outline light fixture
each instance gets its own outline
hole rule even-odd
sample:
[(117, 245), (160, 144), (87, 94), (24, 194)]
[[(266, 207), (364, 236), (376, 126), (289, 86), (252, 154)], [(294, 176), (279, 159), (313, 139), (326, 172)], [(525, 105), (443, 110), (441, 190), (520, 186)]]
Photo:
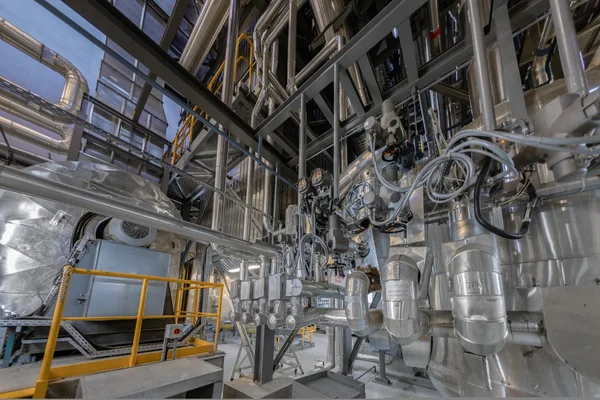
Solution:
[[(251, 264), (253, 265), (249, 265), (248, 268), (250, 270), (252, 270), (260, 268), (260, 264)], [(230, 270), (226, 271), (229, 273), (236, 273), (240, 272), (240, 268), (235, 268)]]

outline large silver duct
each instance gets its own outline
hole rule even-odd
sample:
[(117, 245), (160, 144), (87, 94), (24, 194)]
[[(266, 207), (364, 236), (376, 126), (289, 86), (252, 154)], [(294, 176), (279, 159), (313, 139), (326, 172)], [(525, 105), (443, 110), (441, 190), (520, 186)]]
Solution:
[(229, 2), (225, 0), (207, 0), (195, 25), (180, 58), (180, 64), (193, 75), (197, 74), (208, 53), (225, 24), (228, 18), (229, 10)]
[(78, 69), (74, 67), (71, 63), (59, 54), (48, 48), (43, 44), (4, 19), (0, 18), (0, 39), (45, 65), (63, 76), (65, 80), (65, 84), (59, 102), (55, 105), (75, 115), (80, 109), (84, 94), (89, 91), (86, 80)]
[(210, 243), (251, 254), (260, 254), (272, 257), (278, 254), (277, 247), (262, 243), (252, 243), (212, 230), (164, 214), (159, 211), (150, 211), (128, 201), (105, 195), (91, 189), (77, 187), (60, 182), (55, 182), (4, 166), (0, 171), (0, 187), (12, 191), (26, 195), (70, 205), (95, 212), (99, 214), (118, 218), (173, 234), (202, 243)]
[(388, 259), (381, 272), (382, 294), (382, 305), (385, 327), (395, 341), (402, 345), (407, 345), (418, 339), (426, 330), (424, 321), (421, 316), (418, 303), (418, 282), (419, 270), (416, 261), (407, 255), (395, 254)]
[(352, 331), (352, 333), (360, 337), (367, 336), (376, 330), (381, 329), (382, 325), (381, 313), (374, 314), (369, 311), (368, 292), (370, 285), (370, 281), (366, 274), (360, 271), (353, 271), (346, 279), (346, 283), (344, 303), (345, 310), (348, 326)]
[[(0, 189), (0, 235), (2, 239), (0, 245), (0, 308), (22, 315), (32, 312), (40, 305), (40, 301), (48, 294), (54, 278), (66, 263), (69, 256), (71, 236), (76, 224), (85, 210), (76, 205), (42, 199)], [(93, 188), (93, 196), (109, 196), (150, 213), (159, 213), (182, 223), (178, 211), (170, 200), (154, 185), (149, 184), (144, 178), (111, 166), (81, 162), (40, 163), (17, 173), (29, 180), (41, 180), (50, 184), (57, 183), (87, 191)], [(181, 251), (181, 245), (175, 243), (175, 250), (170, 235), (161, 234), (153, 248), (162, 251)], [(65, 196), (71, 196), (66, 191)]]

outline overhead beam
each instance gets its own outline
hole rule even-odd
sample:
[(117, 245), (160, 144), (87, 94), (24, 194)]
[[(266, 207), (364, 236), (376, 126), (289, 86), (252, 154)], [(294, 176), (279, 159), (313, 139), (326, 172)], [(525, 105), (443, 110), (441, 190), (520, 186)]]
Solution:
[[(160, 46), (164, 51), (168, 51), (176, 35), (178, 29), (184, 16), (188, 4), (188, 0), (176, 0), (173, 10), (164, 31), (163, 35), (161, 39)], [(138, 121), (145, 107), (145, 105), (152, 90), (152, 86), (145, 82), (137, 102), (132, 119), (136, 122)], [(156, 80), (157, 76), (154, 72), (150, 72), (149, 75), (150, 79)]]
[(362, 102), (354, 85), (349, 75), (347, 70), (340, 70), (340, 82), (349, 100), (353, 110), (358, 115), (364, 114), (364, 108)]
[(362, 71), (363, 78), (371, 96), (373, 102), (377, 104), (382, 102), (383, 100), (380, 88), (376, 78), (372, 64), (369, 58), (368, 53), (359, 58), (358, 63), (361, 73)]
[[(166, 82), (213, 118), (236, 138), (242, 146), (246, 146), (254, 151), (258, 151), (258, 142), (255, 138), (255, 131), (238, 115), (214, 95), (134, 24), (111, 4), (105, 0), (63, 0), (63, 2), (150, 70), (154, 72)], [(265, 142), (260, 154), (273, 165), (277, 163), (284, 164), (284, 158)], [(286, 170), (286, 175), (290, 176), (295, 175), (292, 171)]]
[[(419, 78), (414, 82), (403, 81), (384, 94), (384, 100), (390, 99), (395, 105), (412, 98), (413, 87), (422, 90), (431, 88), (444, 76), (469, 63), (473, 56), (472, 45), (463, 41), (419, 69)], [(530, 0), (520, 3), (509, 10), (511, 24), (513, 32), (517, 32), (527, 27), (541, 15), (549, 10), (548, 0)], [(376, 117), (381, 114), (381, 104), (371, 104), (363, 115), (350, 118), (341, 124), (346, 136), (362, 131), (364, 122), (371, 116)], [(330, 130), (311, 142), (307, 145), (307, 157), (310, 158), (333, 145), (333, 139), (332, 130)], [(495, 45), (494, 34), (486, 35), (486, 46), (490, 48)], [(297, 157), (288, 162), (288, 166), (293, 167), (299, 163)], [(324, 78), (320, 77), (313, 77), (314, 81)]]
[(364, 54), (378, 43), (403, 21), (408, 18), (428, 0), (394, 0), (389, 4), (362, 29), (338, 52), (314, 74), (292, 95), (265, 120), (258, 127), (257, 134), (263, 136), (270, 134), (286, 120), (292, 110), (300, 109), (300, 96), (303, 92), (307, 99), (312, 99), (333, 81), (333, 67), (337, 62), (343, 70), (347, 69), (361, 58)]
[(444, 83), (438, 83), (432, 87), (432, 90), (455, 101), (468, 104), (470, 103), (469, 93), (466, 91)]

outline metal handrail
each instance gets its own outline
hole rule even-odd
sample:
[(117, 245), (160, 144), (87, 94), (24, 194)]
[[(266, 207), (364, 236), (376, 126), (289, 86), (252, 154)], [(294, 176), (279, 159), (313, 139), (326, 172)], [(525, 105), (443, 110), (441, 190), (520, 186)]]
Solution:
[[(130, 368), (143, 363), (156, 361), (147, 357), (143, 361), (138, 358), (138, 351), (143, 320), (148, 319), (154, 319), (175, 318), (176, 322), (181, 318), (192, 318), (194, 323), (198, 317), (212, 318), (216, 319), (215, 335), (213, 343), (201, 341), (204, 346), (197, 346), (199, 351), (191, 354), (198, 354), (209, 349), (213, 352), (217, 351), (222, 306), (223, 290), (223, 284), (145, 275), (75, 268), (68, 264), (63, 270), (61, 284), (59, 289), (54, 312), (38, 380), (37, 380), (32, 398), (45, 398), (50, 379), (55, 379), (62, 375), (51, 367), (62, 321), (100, 321), (123, 320), (136, 320), (131, 353), (126, 363), (116, 363), (114, 357), (104, 364), (100, 361), (95, 361), (96, 365), (92, 368), (82, 368), (78, 375), (83, 375), (88, 371), (99, 372), (123, 368)], [(142, 284), (137, 315), (133, 316), (70, 317), (63, 317), (64, 309), (72, 274), (89, 275), (141, 280)], [(195, 290), (197, 294), (195, 302), (195, 311), (182, 311), (179, 299), (174, 315), (144, 315), (148, 285), (150, 281), (173, 283), (188, 285), (178, 289), (178, 298), (182, 290)], [(220, 289), (217, 313), (209, 313), (197, 312), (199, 290), (215, 288)], [(175, 356), (191, 355), (190, 352), (184, 352), (185, 348), (175, 349)]]
[[(245, 62), (248, 66), (249, 71), (248, 84), (251, 88), (253, 83), (254, 55), (254, 46), (251, 38), (247, 34), (243, 33), (239, 35), (236, 45), (236, 61), (234, 67), (234, 82), (238, 82), (238, 66), (241, 62)], [(175, 164), (184, 153), (187, 148), (191, 145), (193, 137), (193, 133), (197, 120), (194, 116), (190, 114), (186, 118), (177, 133), (173, 141), (173, 145), (171, 157), (172, 164)], [(218, 93), (222, 86), (222, 80), (216, 88), (214, 88), (222, 74), (225, 66), (225, 60), (220, 65), (212, 79), (208, 83), (207, 88), (214, 94)], [(250, 52), (249, 59), (243, 56), (238, 56), (240, 46), (244, 41), (248, 43)], [(203, 113), (204, 118), (208, 118), (208, 114)], [(196, 105), (193, 111), (199, 111)]]

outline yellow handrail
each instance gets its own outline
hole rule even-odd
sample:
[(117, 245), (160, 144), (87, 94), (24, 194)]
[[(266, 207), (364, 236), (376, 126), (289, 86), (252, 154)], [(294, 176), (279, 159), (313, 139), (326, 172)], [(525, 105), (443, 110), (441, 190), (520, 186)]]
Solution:
[[(216, 319), (214, 343), (196, 340), (196, 344), (191, 347), (181, 347), (175, 350), (175, 357), (183, 357), (217, 350), (222, 306), (223, 284), (154, 276), (75, 268), (68, 264), (63, 270), (61, 283), (58, 293), (54, 312), (38, 380), (33, 393), (33, 398), (45, 398), (48, 386), (50, 380), (123, 368), (128, 368), (150, 362), (160, 361), (161, 352), (146, 353), (138, 355), (139, 344), (143, 320), (150, 319), (179, 318), (191, 318), (195, 321), (199, 317)], [(115, 357), (74, 365), (72, 369), (68, 366), (51, 367), (62, 321), (101, 321), (104, 320), (136, 320), (133, 343), (130, 356)], [(64, 309), (72, 274), (107, 276), (117, 278), (142, 280), (142, 284), (137, 315), (133, 316), (72, 317), (63, 317)], [(197, 294), (194, 300), (194, 311), (182, 310), (178, 300), (174, 315), (144, 315), (148, 286), (150, 281), (177, 283), (189, 285), (178, 289), (178, 298), (182, 290), (195, 290)], [(203, 313), (197, 311), (199, 290), (216, 288), (220, 290), (217, 313)]]
[[(241, 62), (245, 62), (248, 66), (249, 75), (248, 80), (248, 86), (252, 88), (254, 71), (254, 48), (252, 40), (247, 34), (243, 33), (239, 35), (236, 45), (236, 61), (234, 65), (234, 82), (238, 82), (238, 66)], [(189, 114), (184, 121), (173, 140), (173, 145), (171, 157), (171, 163), (175, 164), (183, 154), (187, 148), (191, 145), (193, 137), (193, 133), (197, 120), (193, 115)], [(223, 61), (206, 87), (214, 94), (218, 93), (222, 89), (223, 82), (221, 81), (215, 90), (214, 87), (223, 73), (225, 62)], [(243, 56), (238, 56), (240, 46), (245, 40), (249, 46), (249, 59)], [(208, 115), (204, 112), (202, 116), (208, 119)], [(198, 108), (195, 105), (194, 111), (199, 112)]]

